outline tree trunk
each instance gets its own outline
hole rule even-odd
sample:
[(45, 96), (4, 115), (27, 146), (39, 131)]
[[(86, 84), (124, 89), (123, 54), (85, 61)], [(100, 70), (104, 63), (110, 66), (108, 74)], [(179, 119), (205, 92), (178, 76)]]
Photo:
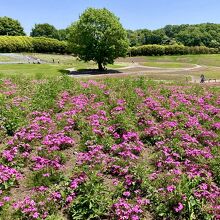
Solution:
[(98, 67), (99, 71), (104, 71), (104, 69), (101, 62), (98, 62)]

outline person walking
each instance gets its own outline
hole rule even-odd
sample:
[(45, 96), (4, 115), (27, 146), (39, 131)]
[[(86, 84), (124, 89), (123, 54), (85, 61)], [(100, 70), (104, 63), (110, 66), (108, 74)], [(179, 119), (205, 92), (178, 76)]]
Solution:
[(200, 79), (200, 83), (204, 83), (205, 81), (205, 76), (202, 74), (201, 73)]

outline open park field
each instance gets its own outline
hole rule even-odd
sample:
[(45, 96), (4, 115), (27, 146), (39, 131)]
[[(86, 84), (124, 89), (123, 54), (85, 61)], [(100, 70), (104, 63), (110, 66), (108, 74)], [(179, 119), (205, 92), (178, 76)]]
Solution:
[[(120, 77), (126, 75), (134, 76), (143, 75), (149, 79), (158, 80), (178, 81), (182, 82), (186, 81), (199, 82), (199, 78), (201, 74), (204, 74), (207, 80), (212, 79), (220, 80), (220, 55), (194, 55), (172, 56), (168, 56), (154, 57), (150, 56), (146, 57), (134, 57), (120, 58), (112, 65), (107, 65), (108, 74), (104, 76), (115, 76)], [(94, 70), (96, 68), (96, 64), (92, 62), (85, 63), (72, 56), (68, 55), (40, 54), (0, 54), (0, 72), (1, 76), (17, 75), (24, 76), (45, 77), (60, 76), (64, 74), (68, 74), (70, 72), (73, 77), (91, 77), (95, 78), (99, 77), (97, 72), (94, 77)], [(33, 64), (37, 59), (41, 60), (41, 65)], [(30, 57), (31, 64), (27, 64), (29, 60), (26, 57)], [(214, 83), (214, 80), (210, 81)]]

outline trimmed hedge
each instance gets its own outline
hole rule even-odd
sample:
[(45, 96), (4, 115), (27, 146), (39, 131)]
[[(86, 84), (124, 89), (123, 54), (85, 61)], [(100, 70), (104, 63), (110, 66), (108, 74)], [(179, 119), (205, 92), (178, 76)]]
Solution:
[(36, 37), (32, 38), (34, 52), (39, 52), (46, 53), (51, 52), (65, 54), (63, 53), (67, 53), (67, 42), (63, 41), (60, 41), (55, 39), (40, 37)]
[[(61, 54), (70, 53), (67, 41), (60, 41), (55, 39), (42, 37), (38, 37), (16, 36), (0, 36), (0, 52), (6, 53), (17, 52), (27, 52), (50, 53), (59, 53)], [(199, 46), (191, 47), (179, 45), (142, 45), (144, 46), (132, 47), (129, 50), (129, 55), (134, 56), (150, 56), (173, 55), (196, 54), (214, 54), (219, 53), (219, 50), (215, 48), (210, 48), (203, 46)]]
[(0, 36), (0, 52), (6, 53), (17, 52), (29, 52), (50, 53), (62, 53), (60, 54), (68, 53), (68, 47), (67, 42), (49, 38), (41, 37), (37, 37), (31, 38), (33, 37), (19, 36)]
[(210, 48), (203, 46), (199, 46), (191, 47), (179, 45), (142, 45), (144, 46), (132, 47), (129, 50), (129, 55), (134, 56), (154, 56), (171, 55), (175, 55), (194, 54), (215, 54), (219, 52), (219, 50), (215, 48)]

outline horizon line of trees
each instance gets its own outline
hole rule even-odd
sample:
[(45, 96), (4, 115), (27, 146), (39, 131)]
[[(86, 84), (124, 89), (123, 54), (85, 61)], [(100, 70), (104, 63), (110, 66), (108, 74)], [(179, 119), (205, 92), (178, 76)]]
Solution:
[[(144, 29), (132, 30), (127, 30), (127, 36), (129, 41), (130, 47), (133, 47), (145, 45), (155, 45), (153, 44), (162, 45), (182, 45), (191, 47), (198, 46), (205, 46), (211, 48), (220, 48), (220, 24), (210, 23), (203, 23), (201, 24), (196, 24), (192, 25), (188, 24), (176, 25), (166, 25), (165, 27), (155, 30)], [(65, 29), (56, 29), (53, 25), (46, 23), (41, 24), (35, 24), (31, 31), (30, 36), (33, 37), (43, 37), (52, 38), (63, 41), (68, 39), (69, 31), (69, 26)], [(0, 18), (0, 35), (15, 36), (26, 36), (24, 29), (21, 25), (19, 21), (5, 16)]]
[(139, 29), (134, 31), (132, 30), (127, 30), (128, 37), (130, 41), (130, 46), (139, 46), (151, 44), (166, 45), (173, 45), (177, 44), (187, 46), (204, 46), (212, 48), (220, 48), (220, 24), (210, 23), (200, 23), (202, 24), (197, 24), (189, 25), (191, 24), (171, 25), (167, 25), (164, 27), (153, 31), (146, 29)]

